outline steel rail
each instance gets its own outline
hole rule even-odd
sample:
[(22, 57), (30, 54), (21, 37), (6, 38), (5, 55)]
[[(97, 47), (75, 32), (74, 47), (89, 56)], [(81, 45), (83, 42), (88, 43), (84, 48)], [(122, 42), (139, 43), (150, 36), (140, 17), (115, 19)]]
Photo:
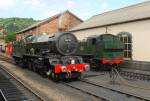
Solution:
[(94, 86), (101, 87), (112, 91), (117, 92), (121, 94), (124, 94), (128, 96), (132, 96), (139, 99), (146, 101), (150, 101), (150, 99), (149, 99), (139, 96), (131, 94), (118, 90), (114, 89), (110, 87), (104, 86), (106, 85), (98, 84), (85, 80), (83, 80), (83, 79), (79, 81), (84, 82), (90, 84)]
[(3, 93), (1, 89), (0, 88), (0, 92), (4, 100), (4, 101), (8, 101), (7, 100)]
[(1, 63), (0, 65), (0, 68), (4, 71), (10, 76), (14, 79), (19, 83), (26, 89), (31, 93), (36, 96), (39, 100), (43, 101), (47, 101), (45, 99), (33, 90), (33, 89), (26, 85), (26, 84), (16, 77), (15, 77), (13, 73), (9, 72), (10, 71), (6, 69), (5, 66), (4, 67)]
[(102, 100), (103, 101), (112, 101), (105, 98), (99, 96), (86, 91), (73, 86), (68, 83), (64, 82), (62, 82), (60, 83), (64, 85), (72, 88), (82, 92), (83, 93), (93, 96)]

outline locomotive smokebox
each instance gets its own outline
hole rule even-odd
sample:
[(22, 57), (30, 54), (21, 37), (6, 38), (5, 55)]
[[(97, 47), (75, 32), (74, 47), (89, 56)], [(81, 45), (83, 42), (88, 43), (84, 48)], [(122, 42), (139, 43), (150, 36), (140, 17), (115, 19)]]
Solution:
[(55, 35), (55, 42), (56, 48), (59, 53), (63, 55), (70, 55), (74, 54), (77, 50), (78, 44), (77, 38), (75, 37), (76, 36), (70, 33), (58, 33), (56, 34)]

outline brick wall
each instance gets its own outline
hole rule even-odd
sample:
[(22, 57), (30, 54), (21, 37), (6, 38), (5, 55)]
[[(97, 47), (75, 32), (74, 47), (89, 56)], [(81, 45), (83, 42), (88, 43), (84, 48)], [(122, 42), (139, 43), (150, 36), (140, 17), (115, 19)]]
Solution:
[(38, 35), (43, 33), (47, 33), (51, 34), (49, 33), (64, 32), (69, 31), (70, 28), (82, 22), (81, 20), (76, 17), (76, 16), (69, 12), (67, 12), (63, 13), (61, 16), (57, 16), (51, 19), (44, 22), (36, 27), (29, 30), (25, 32), (18, 33), (16, 36), (16, 39), (19, 40), (23, 38), (28, 35)]
[(46, 33), (51, 33), (58, 32), (58, 18), (56, 18), (51, 21), (49, 21), (39, 26), (38, 29), (39, 29), (37, 33), (39, 33), (40, 34), (45, 32)]
[(72, 27), (77, 25), (81, 23), (81, 22), (78, 18), (74, 17), (75, 16), (71, 14), (67, 12), (67, 13), (64, 14), (62, 18), (63, 20), (60, 26), (60, 28), (63, 28), (67, 30), (68, 32), (71, 27), (72, 29)]

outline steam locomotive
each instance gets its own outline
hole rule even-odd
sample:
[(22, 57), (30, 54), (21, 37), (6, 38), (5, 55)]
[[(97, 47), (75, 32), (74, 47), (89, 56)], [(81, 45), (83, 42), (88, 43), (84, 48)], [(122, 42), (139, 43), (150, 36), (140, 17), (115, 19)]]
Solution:
[(93, 36), (89, 36), (86, 41), (83, 41), (79, 43), (79, 45), (77, 53), (78, 55), (83, 57), (84, 61), (85, 61), (91, 64), (91, 69), (94, 70), (108, 70), (108, 71), (112, 69), (112, 67), (114, 67), (118, 68), (118, 65), (122, 63), (123, 62), (124, 54), (123, 49), (124, 51), (124, 44), (120, 39), (119, 37), (111, 34), (105, 33), (105, 34)]
[(35, 36), (30, 35), (24, 38), (23, 40), (19, 41), (15, 41), (13, 44), (13, 57), (17, 64), (21, 65), (22, 67), (27, 68), (42, 75), (45, 75), (49, 77), (54, 80), (61, 80), (73, 78), (80, 78), (83, 71), (89, 68), (89, 64), (83, 62), (82, 57), (73, 55), (76, 53), (76, 52), (78, 48), (78, 42), (76, 38), (73, 34), (69, 33), (54, 33), (56, 34)]

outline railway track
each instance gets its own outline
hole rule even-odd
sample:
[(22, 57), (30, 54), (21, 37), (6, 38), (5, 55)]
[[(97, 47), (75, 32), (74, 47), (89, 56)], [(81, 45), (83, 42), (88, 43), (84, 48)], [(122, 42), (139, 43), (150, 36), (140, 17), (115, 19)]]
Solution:
[[(138, 101), (138, 99), (144, 101), (150, 101), (150, 99), (142, 97), (143, 96), (139, 96), (125, 92), (123, 92), (119, 90), (117, 90), (107, 86), (94, 83), (87, 80), (83, 80), (85, 79), (81, 80), (79, 81), (81, 81), (88, 84), (95, 86), (105, 88), (103, 89), (107, 89), (111, 91), (116, 92), (116, 93), (125, 95), (127, 98), (133, 97), (133, 98), (137, 99), (134, 101)], [(129, 99), (126, 100), (128, 101)], [(114, 101), (116, 101), (115, 99)], [(118, 94), (118, 96), (119, 96), (119, 95)], [(112, 99), (112, 101), (113, 101), (113, 100)], [(124, 101), (125, 101), (125, 100), (124, 99)]]
[[(45, 101), (44, 98), (43, 98), (32, 89), (25, 84), (16, 77), (6, 69), (5, 69), (3, 65), (0, 64), (0, 79), (4, 80), (4, 83), (2, 80), (0, 83), (0, 88), (1, 86), (3, 90), (1, 90), (1, 95), (3, 96), (3, 100), (1, 101)], [(5, 82), (7, 81), (4, 79), (7, 79), (3, 76), (6, 76), (8, 80), (8, 82)], [(20, 87), (18, 88), (22, 90), (20, 91), (15, 87)], [(13, 84), (12, 86), (10, 82), (9, 82), (10, 80)]]
[(102, 100), (103, 101), (122, 101), (123, 98), (123, 101), (150, 101), (150, 99), (144, 98), (141, 96), (139, 96), (127, 93), (117, 90), (114, 89), (106, 86), (93, 83), (86, 80), (83, 80), (82, 78), (82, 80), (74, 82), (69, 83), (65, 82), (60, 82), (64, 85), (68, 86), (72, 88), (80, 91), (87, 94), (98, 98)]
[(139, 80), (150, 81), (150, 72), (145, 71), (141, 71), (128, 69), (124, 69), (120, 71), (119, 70), (119, 74), (125, 78), (128, 79), (135, 80)]
[[(63, 85), (68, 86), (72, 88), (80, 91), (89, 95), (93, 96), (102, 100), (103, 101), (122, 101), (122, 99), (124, 99), (123, 101), (130, 101), (128, 100), (133, 101), (150, 101), (150, 99), (146, 98), (144, 98), (141, 96), (139, 96), (132, 94), (127, 93), (117, 90), (114, 89), (106, 86), (105, 85), (101, 85), (90, 82), (85, 79), (82, 80), (73, 82), (61, 82)], [(120, 74), (129, 78), (133, 78), (131, 77), (135, 75), (130, 75), (132, 73), (128, 73), (129, 76), (123, 75), (127, 73), (125, 72), (132, 72), (130, 71), (124, 71), (124, 70), (120, 72)], [(4, 60), (10, 63), (13, 63), (14, 64), (12, 60), (7, 61), (7, 59)], [(141, 80), (149, 80), (147, 79), (139, 79)], [(93, 75), (91, 76), (95, 76), (97, 75)], [(147, 75), (149, 74), (144, 74)], [(140, 74), (139, 76), (141, 76)], [(136, 78), (138, 79), (140, 78)], [(138, 75), (138, 72), (137, 73)]]

